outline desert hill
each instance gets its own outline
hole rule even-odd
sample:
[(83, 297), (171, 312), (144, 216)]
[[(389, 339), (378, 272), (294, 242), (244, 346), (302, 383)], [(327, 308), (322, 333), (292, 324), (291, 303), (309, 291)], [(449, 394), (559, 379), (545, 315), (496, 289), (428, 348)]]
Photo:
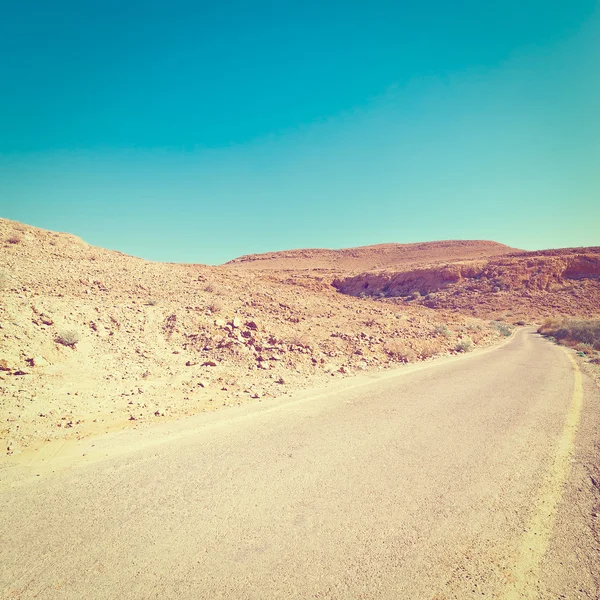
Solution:
[(332, 278), (306, 271), (303, 278), (286, 272), (151, 262), (89, 245), (77, 237), (0, 219), (0, 438), (9, 455), (18, 455), (24, 448), (122, 427), (139, 427), (167, 419), (287, 394), (294, 390), (363, 371), (378, 370), (496, 343), (510, 330), (495, 323), (418, 306), (387, 304), (340, 294), (331, 284)]
[[(17, 455), (26, 448), (125, 427), (142, 427), (168, 419), (284, 395), (337, 378), (492, 345), (509, 335), (515, 323), (530, 322), (547, 315), (598, 314), (600, 305), (599, 248), (522, 253), (492, 242), (447, 242), (406, 245), (390, 245), (335, 251), (293, 251), (293, 257), (275, 258), (282, 267), (274, 268), (272, 260), (241, 260), (219, 267), (151, 262), (89, 245), (77, 237), (0, 219), (0, 440), (8, 455)], [(361, 271), (357, 266), (394, 265)], [(264, 262), (271, 267), (257, 269)]]
[(246, 255), (227, 262), (224, 266), (248, 269), (269, 270), (321, 270), (344, 271), (368, 271), (378, 269), (390, 269), (419, 264), (433, 264), (441, 262), (485, 258), (519, 251), (494, 241), (466, 240), (404, 244), (383, 244), (336, 250), (326, 249), (304, 249)]

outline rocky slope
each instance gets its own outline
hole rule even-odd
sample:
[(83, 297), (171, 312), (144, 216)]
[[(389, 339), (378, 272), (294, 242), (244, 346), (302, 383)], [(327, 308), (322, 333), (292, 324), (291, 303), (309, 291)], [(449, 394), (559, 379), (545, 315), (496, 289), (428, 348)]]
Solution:
[(453, 310), (486, 318), (510, 310), (513, 315), (528, 319), (557, 315), (587, 316), (600, 313), (600, 247), (517, 253), (483, 260), (457, 262), (417, 269), (374, 271), (335, 278), (333, 284), (340, 292), (354, 296), (386, 298), (394, 302), (401, 300), (437, 309)]
[(28, 446), (125, 427), (138, 427), (162, 420), (274, 396), (364, 370), (389, 368), (407, 362), (495, 343), (510, 331), (504, 326), (457, 314), (404, 303), (398, 305), (342, 295), (331, 284), (332, 276), (312, 271), (301, 274), (227, 267), (154, 263), (88, 245), (72, 235), (50, 232), (0, 218), (0, 439), (7, 454), (16, 455)]

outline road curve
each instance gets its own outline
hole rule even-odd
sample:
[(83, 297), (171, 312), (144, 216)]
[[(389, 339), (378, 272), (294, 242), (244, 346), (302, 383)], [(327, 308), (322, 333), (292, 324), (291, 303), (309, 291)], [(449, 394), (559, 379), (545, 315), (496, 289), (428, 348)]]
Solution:
[(578, 533), (587, 527), (585, 511), (570, 511), (581, 523), (565, 523), (564, 498), (567, 493), (571, 510), (578, 497), (570, 484), (573, 442), (587, 398), (578, 369), (566, 352), (524, 329), (503, 347), (456, 361), (443, 361), (345, 390), (289, 402), (209, 415), (194, 433), (87, 464), (0, 488), (0, 598), (85, 599), (349, 599), (438, 600), (456, 598), (598, 598), (597, 557)]

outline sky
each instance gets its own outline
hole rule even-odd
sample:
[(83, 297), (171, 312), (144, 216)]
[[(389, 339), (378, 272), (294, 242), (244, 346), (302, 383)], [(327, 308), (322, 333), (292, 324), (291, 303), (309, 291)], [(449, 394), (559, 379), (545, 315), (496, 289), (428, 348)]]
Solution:
[(600, 3), (590, 0), (472, 0), (412, 2), (302, 0), (241, 2), (157, 1), (22, 0), (3, 4), (0, 32), (0, 216), (51, 230), (74, 233), (90, 243), (153, 260), (218, 264), (243, 254), (306, 247), (336, 248), (390, 242), (402, 243), (448, 239), (490, 239), (523, 249), (600, 245)]

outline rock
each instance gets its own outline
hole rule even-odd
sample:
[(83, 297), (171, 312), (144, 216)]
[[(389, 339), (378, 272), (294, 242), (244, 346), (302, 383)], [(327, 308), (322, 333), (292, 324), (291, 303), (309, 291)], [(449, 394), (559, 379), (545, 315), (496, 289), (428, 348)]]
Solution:
[(13, 375), (20, 376), (26, 375), (30, 374), (30, 372), (22, 369), (17, 369), (19, 370), (13, 371)]
[(205, 366), (216, 367), (217, 365), (218, 364), (214, 361), (210, 360), (203, 362), (201, 366)]
[(231, 324), (233, 328), (237, 328), (241, 327), (241, 320), (237, 317), (236, 317), (232, 319)]
[(225, 327), (226, 325), (226, 321), (223, 319), (217, 318), (219, 319), (215, 319), (214, 324), (218, 327)]
[(45, 325), (50, 326), (54, 324), (53, 320), (47, 315), (45, 314), (41, 314), (39, 317), (40, 322)]
[(35, 356), (35, 357), (31, 359), (31, 362), (32, 366), (37, 367), (41, 367), (48, 366), (49, 362), (41, 356)]
[(197, 365), (197, 362), (195, 361), (189, 360), (186, 362), (186, 366), (193, 366)]
[(4, 359), (0, 359), (0, 371), (12, 371), (14, 368), (14, 366), (6, 360)]
[(208, 387), (208, 382), (204, 380), (201, 380), (196, 384), (200, 387), (204, 388)]
[(248, 329), (256, 331), (258, 328), (257, 324), (253, 321), (247, 321), (245, 324)]

